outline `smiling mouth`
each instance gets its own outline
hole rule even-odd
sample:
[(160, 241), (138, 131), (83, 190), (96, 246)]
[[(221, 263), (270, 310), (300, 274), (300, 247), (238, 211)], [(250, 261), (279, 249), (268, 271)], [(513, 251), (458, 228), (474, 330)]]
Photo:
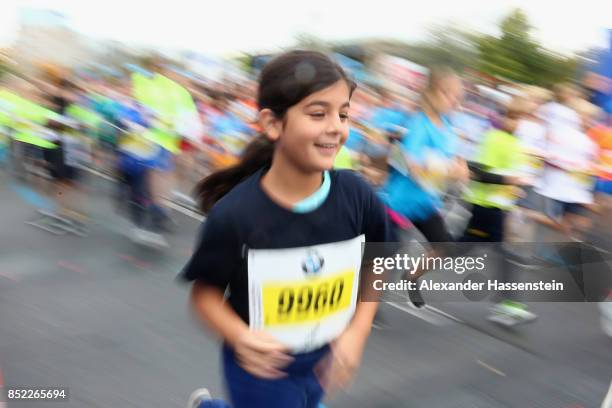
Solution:
[(338, 144), (334, 143), (315, 143), (315, 146), (320, 148), (329, 149), (336, 149), (338, 146)]

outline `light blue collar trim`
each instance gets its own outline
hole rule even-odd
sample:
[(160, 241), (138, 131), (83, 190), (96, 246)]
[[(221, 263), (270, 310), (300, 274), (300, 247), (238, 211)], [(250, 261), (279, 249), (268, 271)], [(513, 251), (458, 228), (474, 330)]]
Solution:
[(321, 206), (329, 194), (331, 186), (331, 179), (329, 171), (324, 171), (323, 176), (323, 182), (321, 186), (318, 190), (308, 197), (297, 203), (293, 206), (292, 211), (298, 213), (306, 213), (314, 210)]

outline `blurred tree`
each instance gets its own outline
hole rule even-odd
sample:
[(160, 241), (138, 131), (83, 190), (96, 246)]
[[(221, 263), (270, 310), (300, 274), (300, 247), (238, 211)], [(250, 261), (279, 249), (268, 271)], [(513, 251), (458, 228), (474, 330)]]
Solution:
[(543, 86), (550, 86), (556, 83), (573, 79), (576, 75), (578, 63), (576, 58), (562, 56), (544, 48), (531, 36), (532, 27), (525, 13), (520, 10), (516, 9), (503, 19), (500, 25), (501, 36), (497, 37), (484, 35), (474, 38), (478, 53), (478, 69), (487, 74), (512, 81)]
[(330, 45), (315, 35), (304, 32), (297, 34), (295, 38), (296, 48), (303, 49), (319, 51), (328, 51)]
[(252, 67), (253, 60), (253, 56), (247, 53), (242, 53), (237, 57), (235, 59), (238, 65), (242, 70), (246, 72), (250, 72)]
[(453, 23), (445, 23), (432, 27), (426, 40), (416, 44), (409, 44), (398, 41), (373, 41), (368, 44), (368, 48), (384, 53), (408, 59), (420, 65), (429, 66), (442, 64), (450, 66), (460, 71), (470, 69), (481, 72), (504, 81), (511, 81), (548, 87), (556, 83), (575, 79), (584, 59), (578, 56), (569, 57), (560, 55), (544, 48), (531, 35), (532, 27), (526, 15), (517, 8), (504, 18), (499, 25), (500, 36), (492, 36), (469, 31)]
[(473, 66), (478, 57), (478, 51), (476, 45), (479, 35), (464, 29), (454, 23), (447, 23), (434, 26), (429, 31), (428, 39), (424, 42), (412, 48), (409, 52), (413, 55), (412, 60), (417, 63), (427, 66), (438, 65), (447, 65), (452, 67), (457, 70), (462, 71)]
[(9, 65), (4, 58), (0, 55), (0, 81), (7, 73), (11, 72), (10, 71)]
[(12, 55), (10, 51), (6, 49), (0, 49), (0, 81), (4, 77), (10, 74), (15, 74), (18, 70), (16, 61), (12, 57)]
[(543, 47), (531, 34), (533, 28), (526, 15), (521, 9), (514, 9), (499, 24), (500, 35), (494, 36), (470, 31), (452, 22), (443, 23), (432, 27), (426, 40), (412, 44), (397, 40), (376, 40), (356, 41), (332, 44), (325, 42), (315, 36), (305, 33), (299, 34), (296, 38), (298, 47), (325, 51), (331, 48), (338, 52), (342, 49), (359, 47), (368, 58), (364, 58), (366, 63), (377, 54), (387, 54), (407, 59), (422, 66), (448, 65), (459, 71), (468, 69), (480, 72), (504, 82), (510, 81), (547, 87), (560, 82), (575, 80), (585, 60), (582, 56), (563, 56)]

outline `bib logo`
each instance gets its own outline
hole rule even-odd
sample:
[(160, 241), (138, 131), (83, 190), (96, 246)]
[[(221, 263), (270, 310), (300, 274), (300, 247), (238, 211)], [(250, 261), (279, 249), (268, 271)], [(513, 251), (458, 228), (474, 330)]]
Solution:
[(314, 251), (309, 251), (307, 256), (302, 262), (302, 268), (303, 272), (307, 275), (314, 275), (321, 271), (324, 265), (324, 259), (318, 252)]

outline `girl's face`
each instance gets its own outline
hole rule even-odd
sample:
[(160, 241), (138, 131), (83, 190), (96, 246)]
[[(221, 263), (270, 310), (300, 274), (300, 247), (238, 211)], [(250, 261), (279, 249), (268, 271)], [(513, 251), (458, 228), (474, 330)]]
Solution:
[(350, 90), (348, 85), (344, 80), (340, 80), (334, 84), (320, 91), (313, 93), (289, 109), (283, 119), (276, 119), (272, 129), (266, 128), (269, 138), (276, 141), (276, 148), (275, 157), (280, 154), (287, 161), (306, 172), (321, 171), (332, 168), (336, 155), (347, 139), (349, 131), (349, 106)]

